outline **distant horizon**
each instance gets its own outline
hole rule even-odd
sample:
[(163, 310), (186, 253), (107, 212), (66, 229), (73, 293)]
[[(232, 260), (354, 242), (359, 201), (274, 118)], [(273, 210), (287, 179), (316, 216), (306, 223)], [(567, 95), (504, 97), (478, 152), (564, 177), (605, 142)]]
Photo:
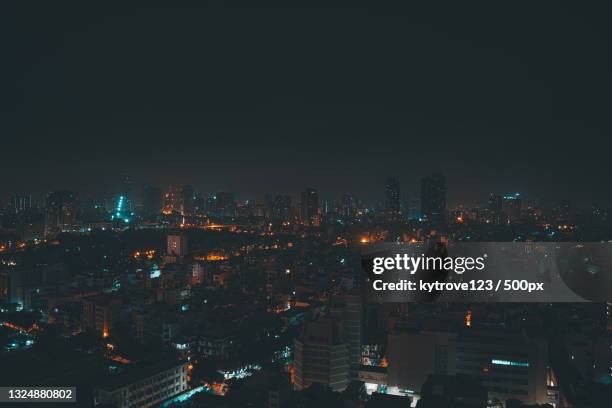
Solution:
[(612, 204), (612, 190), (606, 187), (611, 170), (612, 130), (608, 116), (612, 109), (611, 38), (605, 12), (594, 7), (532, 4), (528, 13), (501, 5), (449, 4), (442, 8), (423, 4), (386, 8), (358, 4), (352, 8), (265, 7), (244, 9), (241, 2), (188, 8), (120, 6), (84, 3), (67, 7), (42, 3), (35, 9), (16, 2), (0, 15), (0, 29), (11, 42), (5, 44), (0, 75), (0, 124), (2, 135), (0, 177), (3, 193), (24, 190), (70, 189), (85, 194), (111, 191), (120, 173), (164, 187), (179, 182), (206, 192), (221, 190), (239, 192), (239, 197), (256, 197), (268, 191), (296, 195), (306, 186), (316, 187), (323, 196), (348, 193), (376, 202), (383, 194), (384, 177), (398, 175), (405, 193), (418, 194), (418, 178), (436, 171), (446, 175), (450, 204), (481, 202), (490, 192), (522, 192), (527, 197), (568, 200), (579, 205)]
[[(385, 195), (384, 184), (382, 184), (378, 195), (371, 194), (363, 196), (346, 191), (331, 193), (327, 191), (322, 191), (315, 185), (307, 185), (296, 191), (289, 192), (285, 191), (269, 191), (259, 192), (253, 195), (248, 195), (239, 189), (235, 190), (226, 189), (202, 190), (192, 183), (176, 183), (165, 185), (143, 182), (133, 182), (134, 190), (132, 194), (136, 204), (142, 204), (143, 192), (146, 185), (160, 188), (163, 195), (171, 186), (178, 193), (186, 185), (192, 185), (195, 194), (200, 194), (205, 198), (219, 192), (225, 192), (232, 193), (237, 203), (243, 203), (248, 200), (258, 204), (264, 203), (267, 193), (273, 196), (282, 195), (287, 195), (291, 197), (293, 206), (300, 202), (300, 194), (307, 188), (313, 188), (318, 191), (320, 204), (328, 200), (340, 202), (345, 194), (359, 199), (368, 207), (376, 209), (384, 208)], [(505, 191), (497, 190), (478, 197), (472, 197), (469, 201), (461, 202), (455, 199), (447, 192), (447, 210), (461, 206), (468, 208), (483, 208), (487, 206), (490, 195), (497, 195), (501, 196), (518, 193), (523, 201), (523, 208), (532, 207), (539, 207), (548, 208), (568, 201), (572, 210), (577, 210), (581, 211), (590, 208), (597, 208), (606, 209), (611, 208), (610, 204), (590, 202), (584, 200), (576, 201), (566, 198), (545, 198), (530, 196), (521, 191)], [(96, 192), (67, 188), (58, 188), (39, 191), (24, 189), (20, 191), (0, 193), (1, 203), (6, 204), (15, 196), (21, 194), (31, 194), (33, 199), (42, 199), (49, 193), (55, 191), (69, 191), (75, 193), (77, 200), (96, 200), (100, 201), (113, 199), (121, 195), (119, 181), (115, 190), (101, 191)], [(407, 192), (400, 176), (400, 200), (402, 204), (409, 204), (413, 199), (420, 203), (420, 186)], [(447, 191), (452, 189), (447, 180)]]

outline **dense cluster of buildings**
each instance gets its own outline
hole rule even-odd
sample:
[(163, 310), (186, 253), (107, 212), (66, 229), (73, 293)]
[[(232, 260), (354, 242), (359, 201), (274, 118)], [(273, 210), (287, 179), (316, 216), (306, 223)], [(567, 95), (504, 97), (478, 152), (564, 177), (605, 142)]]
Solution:
[(218, 192), (205, 198), (188, 185), (180, 189), (146, 186), (137, 198), (132, 184), (127, 178), (111, 200), (81, 202), (74, 193), (59, 190), (37, 200), (31, 195), (15, 195), (0, 215), (0, 360), (14, 368), (2, 384), (46, 384), (78, 386), (79, 397), (100, 406), (130, 406), (284, 407), (305, 406), (321, 398), (334, 406), (377, 407), (515, 407), (540, 405), (597, 407), (597, 401), (609, 395), (612, 382), (612, 304), (590, 304), (371, 304), (365, 302), (360, 292), (361, 248), (372, 242), (411, 242), (437, 239), (481, 241), (611, 239), (612, 230), (606, 211), (590, 209), (582, 213), (571, 211), (566, 202), (547, 209), (525, 204), (520, 194), (492, 195), (482, 208), (447, 208), (446, 178), (437, 174), (423, 178), (418, 209), (401, 197), (399, 178), (389, 177), (384, 184), (384, 204), (372, 207), (348, 194), (335, 201), (323, 200), (315, 188), (306, 188), (295, 203), (289, 194), (267, 194), (262, 203), (238, 202), (232, 193)]

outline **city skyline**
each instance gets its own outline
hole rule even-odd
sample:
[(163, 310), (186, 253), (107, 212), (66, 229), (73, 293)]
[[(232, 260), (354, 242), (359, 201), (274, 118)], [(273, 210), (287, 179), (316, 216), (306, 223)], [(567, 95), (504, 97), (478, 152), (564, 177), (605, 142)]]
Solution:
[[(597, 10), (534, 5), (527, 17), (519, 10), (450, 5), (441, 10), (420, 6), (405, 9), (355, 8), (340, 12), (334, 9), (261, 8), (245, 11), (239, 2), (211, 2), (210, 8), (164, 9), (79, 5), (67, 10), (50, 6), (34, 16), (17, 3), (2, 14), (3, 34), (16, 40), (5, 49), (6, 62), (0, 72), (7, 82), (0, 97), (0, 121), (4, 130), (0, 195), (26, 187), (41, 191), (64, 189), (94, 193), (110, 190), (114, 174), (127, 173), (160, 186), (181, 182), (205, 191), (242, 191), (249, 197), (275, 190), (297, 195), (303, 186), (314, 185), (325, 195), (341, 186), (348, 192), (372, 201), (387, 174), (400, 176), (408, 192), (425, 175), (437, 171), (447, 176), (450, 197), (460, 203), (493, 191), (520, 191), (529, 196), (587, 201), (610, 206), (612, 192), (601, 187), (612, 169), (607, 159), (610, 143), (607, 113), (610, 109), (609, 36)], [(487, 12), (494, 12), (495, 20), (481, 18)], [(516, 28), (519, 13), (525, 23)], [(410, 16), (420, 15), (418, 25)]]
[(612, 406), (612, 194), (608, 184), (612, 168), (612, 27), (606, 5), (482, 2), (375, 4), (371, 2), (209, 0), (192, 4), (0, 2), (0, 178), (0, 368), (0, 402), (53, 402), (56, 406), (218, 408), (407, 408), (596, 408)]

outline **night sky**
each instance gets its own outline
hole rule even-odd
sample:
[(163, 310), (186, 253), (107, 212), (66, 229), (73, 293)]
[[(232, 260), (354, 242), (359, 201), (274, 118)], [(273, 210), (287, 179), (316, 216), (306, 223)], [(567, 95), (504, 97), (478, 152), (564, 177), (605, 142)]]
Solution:
[(276, 8), (286, 2), (267, 2), (269, 8), (241, 8), (254, 2), (217, 1), (197, 8), (113, 7), (103, 4), (41, 2), (37, 4), (13, 1), (0, 4), (0, 161), (0, 194), (3, 198), (16, 191), (71, 189), (84, 195), (111, 192), (125, 172), (138, 183), (191, 185), (205, 193), (217, 190), (235, 191), (239, 197), (261, 199), (264, 192), (295, 194), (309, 185), (320, 189), (324, 198), (351, 192), (372, 202), (383, 199), (385, 175), (399, 175), (404, 194), (418, 195), (418, 178), (435, 171), (447, 175), (450, 204), (484, 202), (489, 192), (523, 192), (528, 198), (569, 199), (577, 203), (610, 202), (612, 83), (610, 51), (612, 36), (608, 10), (576, 4), (577, 9), (542, 3), (455, 2), (444, 7), (392, 9), (374, 8)]

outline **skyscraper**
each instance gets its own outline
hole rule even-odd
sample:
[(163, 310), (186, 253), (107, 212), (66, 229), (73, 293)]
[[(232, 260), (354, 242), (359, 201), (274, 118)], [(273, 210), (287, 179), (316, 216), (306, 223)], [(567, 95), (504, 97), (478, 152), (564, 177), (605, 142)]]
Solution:
[(304, 322), (302, 334), (294, 342), (294, 356), (295, 378), (294, 389), (299, 390), (307, 389), (312, 383), (319, 383), (330, 388), (334, 391), (342, 391), (347, 387), (349, 380), (349, 348), (343, 337), (342, 325), (337, 319), (329, 318), (320, 318), (316, 320)]
[(182, 190), (182, 215), (192, 215), (194, 212), (194, 191), (192, 185), (185, 185)]
[(177, 211), (177, 207), (176, 202), (177, 198), (174, 189), (170, 185), (164, 195), (163, 205), (163, 209), (162, 212), (167, 215), (171, 214), (175, 211)]
[(320, 219), (319, 200), (318, 191), (312, 188), (308, 188), (301, 193), (301, 210), (300, 214), (301, 220), (304, 225), (313, 226), (320, 226)]
[(358, 291), (353, 293), (347, 293), (331, 300), (330, 315), (342, 323), (343, 332), (343, 336), (349, 350), (349, 368), (352, 379), (357, 379), (359, 368), (361, 362), (362, 342), (363, 333), (362, 329), (363, 325), (363, 307), (362, 296)]
[(123, 196), (125, 210), (129, 212), (134, 212), (134, 195), (133, 188), (134, 184), (132, 180), (128, 175), (124, 175), (122, 182), (119, 197)]
[(346, 217), (354, 217), (357, 211), (357, 203), (358, 201), (356, 197), (349, 195), (344, 194), (342, 198), (342, 205), (341, 207), (342, 215)]
[(209, 197), (207, 201), (207, 211), (208, 215), (222, 217), (236, 217), (236, 202), (233, 193), (225, 192), (217, 192)]
[(490, 214), (489, 218), (493, 223), (498, 224), (502, 221), (502, 196), (491, 193), (489, 198), (488, 205), (489, 214)]
[(432, 222), (437, 223), (442, 223), (446, 221), (446, 184), (445, 177), (440, 174), (433, 174), (433, 175), (425, 177), (421, 180), (421, 212), (423, 217)]
[(12, 201), (12, 209), (16, 215), (28, 211), (32, 208), (32, 196), (29, 194), (14, 194)]
[(123, 221), (124, 223), (128, 223), (132, 221), (134, 213), (130, 209), (129, 199), (123, 195), (118, 196), (115, 201), (115, 206), (111, 215), (111, 220), (119, 221)]
[(385, 208), (387, 215), (388, 219), (399, 219), (401, 212), (400, 197), (400, 193), (399, 178), (395, 177), (387, 177), (385, 187)]
[(274, 219), (281, 220), (285, 221), (291, 219), (291, 197), (287, 195), (277, 195), (273, 201), (272, 206), (272, 218)]
[(74, 192), (66, 191), (58, 191), (50, 193), (47, 197), (45, 211), (45, 237), (52, 237), (63, 231), (69, 231), (73, 229), (76, 223), (76, 209)]
[(521, 197), (519, 193), (515, 193), (504, 196), (502, 202), (502, 211), (505, 217), (509, 221), (515, 221), (521, 218), (522, 204)]

